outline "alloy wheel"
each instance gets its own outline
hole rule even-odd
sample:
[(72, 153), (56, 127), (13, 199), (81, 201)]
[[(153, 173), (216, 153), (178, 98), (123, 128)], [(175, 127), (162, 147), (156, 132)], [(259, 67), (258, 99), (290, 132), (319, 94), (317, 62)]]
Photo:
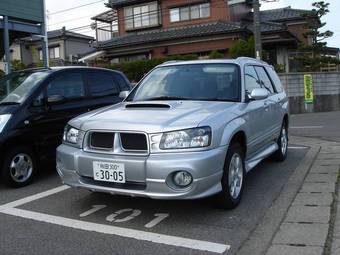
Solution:
[(237, 199), (239, 196), (241, 192), (243, 183), (243, 168), (242, 157), (237, 153), (235, 153), (232, 157), (230, 161), (229, 168), (229, 176), (228, 180), (229, 180), (228, 186), (229, 184), (229, 189), (230, 195), (233, 199)]
[(20, 154), (15, 155), (12, 160), (10, 164), (10, 173), (11, 177), (15, 182), (22, 183), (26, 181), (31, 177), (33, 170), (33, 162), (31, 158), (28, 154), (22, 153), (18, 153)]

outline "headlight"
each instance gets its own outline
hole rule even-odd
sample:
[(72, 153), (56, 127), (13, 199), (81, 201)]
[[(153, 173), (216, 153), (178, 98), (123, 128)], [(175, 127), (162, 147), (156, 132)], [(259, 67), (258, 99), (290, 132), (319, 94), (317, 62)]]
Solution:
[(63, 141), (67, 143), (76, 145), (80, 145), (82, 139), (81, 132), (81, 131), (69, 125), (67, 125), (64, 130), (63, 139)]
[(211, 139), (211, 127), (200, 127), (199, 128), (195, 128), (183, 130), (164, 133), (162, 136), (159, 147), (163, 150), (170, 149), (176, 149), (195, 148), (206, 147), (210, 145)]
[(0, 115), (0, 133), (2, 132), (4, 128), (11, 116), (11, 114), (2, 114), (4, 115)]

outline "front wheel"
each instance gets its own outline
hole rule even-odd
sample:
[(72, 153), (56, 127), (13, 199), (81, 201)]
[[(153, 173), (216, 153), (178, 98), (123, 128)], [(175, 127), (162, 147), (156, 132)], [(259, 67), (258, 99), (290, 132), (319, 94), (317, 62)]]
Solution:
[(224, 171), (223, 176), (221, 181), (222, 189), (221, 193), (217, 195), (216, 201), (218, 206), (227, 209), (232, 209), (238, 206), (239, 202), (240, 203), (243, 191), (245, 174), (244, 153), (242, 148), (240, 144), (234, 143), (229, 147), (226, 158), (224, 167)]
[(15, 187), (16, 188), (25, 186), (29, 184), (32, 180), (34, 174), (36, 170), (36, 163), (35, 159), (34, 154), (29, 148), (25, 147), (16, 147), (9, 150), (5, 156), (4, 159), (1, 171), (2, 179), (4, 180), (5, 184), (11, 187)]
[(283, 161), (287, 158), (288, 148), (288, 132), (286, 123), (283, 123), (281, 130), (280, 135), (277, 142), (278, 146), (278, 150), (273, 154), (274, 159), (278, 161)]

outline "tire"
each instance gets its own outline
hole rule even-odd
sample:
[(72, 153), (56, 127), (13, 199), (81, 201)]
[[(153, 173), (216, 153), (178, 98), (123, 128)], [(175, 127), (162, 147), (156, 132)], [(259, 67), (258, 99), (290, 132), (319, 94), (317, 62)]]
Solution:
[(222, 191), (217, 195), (216, 200), (217, 206), (226, 209), (232, 209), (236, 208), (239, 204), (241, 200), (243, 192), (244, 187), (245, 173), (245, 167), (244, 158), (245, 160), (244, 152), (242, 146), (238, 143), (232, 143), (228, 150), (227, 155), (225, 160), (223, 177), (221, 181), (222, 187)]
[(21, 146), (10, 149), (4, 157), (4, 160), (2, 166), (1, 173), (2, 179), (6, 185), (15, 188), (24, 187), (30, 184), (36, 171), (37, 166), (35, 156), (31, 149), (27, 147)]
[(288, 132), (286, 123), (285, 121), (282, 125), (280, 135), (277, 142), (279, 148), (278, 149), (273, 155), (274, 160), (280, 162), (284, 161), (287, 157), (288, 151)]

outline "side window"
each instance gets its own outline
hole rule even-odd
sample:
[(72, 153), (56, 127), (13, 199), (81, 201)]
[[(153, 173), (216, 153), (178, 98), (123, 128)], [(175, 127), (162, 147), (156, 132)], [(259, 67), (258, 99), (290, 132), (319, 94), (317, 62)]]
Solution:
[(112, 74), (102, 73), (90, 73), (88, 76), (88, 87), (91, 95), (97, 97), (102, 96), (117, 95), (120, 93), (120, 89), (118, 85), (116, 83)]
[(271, 78), (272, 81), (275, 87), (277, 92), (280, 93), (284, 91), (282, 84), (280, 79), (276, 73), (273, 69), (274, 68), (266, 67), (266, 69)]
[(43, 92), (41, 93), (33, 100), (32, 105), (37, 107), (39, 106), (43, 106), (44, 104), (44, 94)]
[(274, 90), (271, 81), (266, 72), (264, 68), (259, 66), (255, 66), (255, 69), (258, 75), (262, 86), (265, 88), (272, 94), (274, 93)]
[(47, 97), (55, 95), (59, 95), (63, 96), (68, 99), (80, 98), (85, 96), (85, 92), (83, 78), (81, 73), (77, 73), (71, 72), (73, 73), (63, 73), (59, 75), (54, 79), (51, 81), (47, 87)]
[(253, 89), (257, 88), (261, 88), (261, 87), (258, 81), (258, 77), (256, 72), (253, 66), (246, 66), (245, 69), (245, 88), (248, 93), (251, 93)]
[(118, 73), (114, 73), (114, 76), (115, 80), (119, 86), (120, 88), (120, 90), (124, 90), (128, 89), (128, 86), (125, 80), (122, 76), (122, 75)]

